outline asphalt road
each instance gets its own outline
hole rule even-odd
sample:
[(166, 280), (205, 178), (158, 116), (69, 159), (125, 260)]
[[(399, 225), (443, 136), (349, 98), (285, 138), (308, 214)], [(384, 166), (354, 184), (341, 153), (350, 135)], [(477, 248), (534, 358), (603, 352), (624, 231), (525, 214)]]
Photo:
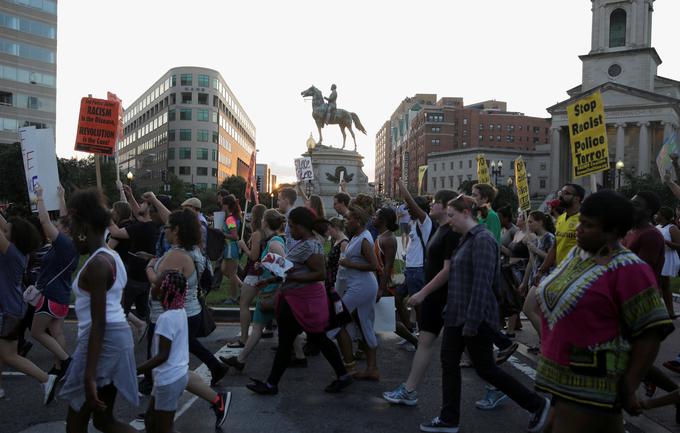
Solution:
[[(439, 362), (436, 352), (431, 367), (419, 391), (419, 404), (415, 407), (391, 406), (381, 398), (381, 392), (395, 387), (406, 378), (413, 354), (398, 344), (396, 336), (382, 335), (379, 355), (380, 383), (355, 383), (341, 394), (329, 395), (322, 390), (333, 378), (331, 368), (322, 357), (309, 358), (309, 368), (289, 369), (280, 383), (278, 396), (256, 396), (245, 388), (249, 377), (266, 378), (273, 359), (275, 339), (263, 340), (253, 353), (243, 374), (232, 371), (221, 382), (220, 389), (232, 392), (232, 402), (223, 431), (249, 433), (270, 431), (279, 433), (334, 432), (378, 433), (417, 432), (419, 423), (437, 415), (441, 399)], [(42, 391), (38, 383), (27, 377), (6, 370), (3, 374), (2, 385), (8, 395), (0, 401), (0, 433), (35, 432), (63, 432), (67, 405), (62, 401), (56, 401), (46, 408), (42, 406)], [(474, 402), (484, 394), (484, 383), (468, 368), (463, 373), (463, 394), (461, 432), (494, 432), (505, 433), (526, 431), (528, 415), (512, 401), (490, 412), (483, 412), (474, 408)], [(185, 393), (181, 400), (175, 427), (180, 432), (214, 432), (214, 416), (207, 403)], [(658, 409), (627, 424), (626, 430), (631, 433), (680, 432), (671, 409)], [(519, 352), (502, 368), (530, 387), (536, 360), (522, 343)], [(235, 325), (221, 325), (204, 343), (213, 352), (229, 350), (223, 346), (239, 332)], [(147, 401), (143, 398), (140, 408), (130, 407), (124, 400), (118, 399), (116, 412), (120, 419), (141, 430), (144, 426), (133, 421), (135, 416), (146, 408)], [(676, 331), (664, 343), (658, 362), (673, 357), (680, 348), (680, 332)], [(49, 369), (51, 358), (45, 350), (37, 344), (28, 356), (42, 368)], [(518, 333), (517, 341), (533, 345), (536, 338), (525, 320), (524, 329)], [(75, 342), (75, 325), (70, 322), (67, 326), (67, 341)], [(193, 356), (190, 368), (206, 372)], [(137, 360), (142, 362), (145, 352), (140, 345), (137, 349)]]

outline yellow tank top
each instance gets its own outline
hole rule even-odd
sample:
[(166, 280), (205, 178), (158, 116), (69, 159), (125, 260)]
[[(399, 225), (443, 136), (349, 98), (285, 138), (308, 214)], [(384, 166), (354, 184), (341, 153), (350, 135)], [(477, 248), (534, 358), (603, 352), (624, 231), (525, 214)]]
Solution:
[(576, 231), (579, 221), (579, 213), (572, 215), (567, 218), (566, 212), (558, 217), (556, 224), (556, 265), (559, 265), (569, 252), (576, 244)]

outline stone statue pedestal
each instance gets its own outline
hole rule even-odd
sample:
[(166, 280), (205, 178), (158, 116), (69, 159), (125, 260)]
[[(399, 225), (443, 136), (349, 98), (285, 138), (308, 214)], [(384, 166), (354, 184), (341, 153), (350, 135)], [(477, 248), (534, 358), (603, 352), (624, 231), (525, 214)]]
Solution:
[[(354, 151), (318, 145), (310, 152), (305, 152), (302, 157), (311, 157), (314, 178), (311, 182), (313, 189), (311, 193), (319, 195), (322, 199), (327, 217), (337, 215), (333, 207), (333, 196), (339, 192), (339, 187), (341, 172), (344, 172), (344, 180), (347, 184), (346, 189), (351, 198), (362, 192), (373, 196), (374, 190), (368, 183), (368, 178), (363, 171), (363, 156)], [(308, 190), (307, 181), (300, 186)]]

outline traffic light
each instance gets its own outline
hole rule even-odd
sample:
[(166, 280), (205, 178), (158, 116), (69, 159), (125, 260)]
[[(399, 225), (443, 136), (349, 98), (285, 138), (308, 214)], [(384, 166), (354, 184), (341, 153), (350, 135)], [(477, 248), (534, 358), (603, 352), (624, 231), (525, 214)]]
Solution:
[(261, 178), (260, 176), (256, 176), (256, 188), (258, 192), (261, 191)]

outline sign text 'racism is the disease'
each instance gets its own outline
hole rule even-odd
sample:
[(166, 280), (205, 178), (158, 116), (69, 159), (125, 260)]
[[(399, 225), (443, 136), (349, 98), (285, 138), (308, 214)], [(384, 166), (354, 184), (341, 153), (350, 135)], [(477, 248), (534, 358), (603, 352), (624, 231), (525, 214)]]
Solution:
[(609, 157), (605, 119), (604, 106), (602, 100), (601, 93), (597, 91), (591, 95), (580, 99), (567, 107), (573, 162), (573, 177), (577, 178), (607, 170), (609, 169)]
[(114, 101), (85, 97), (81, 99), (81, 103), (77, 133), (76, 140), (75, 150), (97, 154), (112, 155), (115, 149), (116, 140), (118, 129), (120, 105), (118, 101)]

